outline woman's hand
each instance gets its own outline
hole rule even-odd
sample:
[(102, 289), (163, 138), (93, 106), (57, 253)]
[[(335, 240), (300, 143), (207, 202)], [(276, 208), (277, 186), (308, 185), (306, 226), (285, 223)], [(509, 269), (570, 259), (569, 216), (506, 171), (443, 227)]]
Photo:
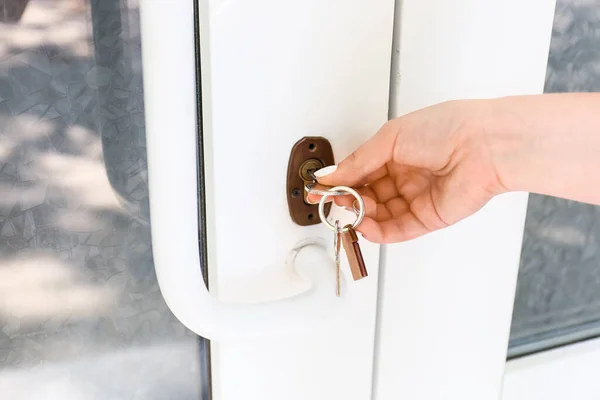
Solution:
[[(493, 197), (506, 190), (499, 180), (482, 123), (486, 114), (485, 103), (476, 101), (457, 101), (444, 103), (423, 109), (386, 123), (373, 137), (340, 163), (336, 170), (328, 174), (333, 168), (319, 170), (316, 174), (320, 183), (328, 185), (365, 186), (358, 189), (365, 202), (367, 216), (357, 229), (368, 240), (378, 243), (390, 243), (408, 240), (455, 223), (477, 211)], [(340, 196), (335, 199), (336, 204), (352, 210), (352, 196)], [(310, 201), (318, 201), (320, 197), (311, 195)]]
[[(316, 172), (319, 182), (328, 185), (364, 186), (359, 189), (366, 206), (366, 218), (357, 229), (368, 240), (379, 243), (389, 243), (409, 240), (458, 222), (479, 210), (494, 196), (507, 191), (528, 191), (600, 205), (600, 119), (597, 115), (600, 109), (600, 93), (571, 93), (507, 97), (498, 99), (451, 101), (419, 110), (388, 122), (369, 140), (339, 164), (335, 172), (329, 167)], [(335, 198), (336, 203), (351, 209), (353, 199), (347, 195)], [(320, 197), (311, 195), (308, 200), (316, 202)]]

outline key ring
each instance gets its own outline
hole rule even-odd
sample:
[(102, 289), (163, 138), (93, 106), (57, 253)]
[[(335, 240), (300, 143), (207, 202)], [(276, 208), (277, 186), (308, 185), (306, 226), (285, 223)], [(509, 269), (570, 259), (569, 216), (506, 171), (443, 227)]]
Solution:
[[(331, 192), (343, 191), (348, 193), (354, 196), (360, 207), (357, 214), (357, 218), (351, 226), (355, 229), (361, 223), (364, 218), (365, 214), (365, 206), (364, 201), (357, 191), (352, 188), (345, 186), (337, 186), (328, 190)], [(325, 206), (327, 197), (334, 195), (334, 193), (325, 193), (321, 198), (318, 208), (319, 215), (322, 222), (332, 231), (336, 231), (336, 227), (327, 221), (325, 214)], [(340, 228), (340, 232), (347, 232), (349, 229), (345, 227), (341, 229)]]
[(352, 205), (352, 206), (354, 213), (358, 215), (360, 212), (359, 208), (357, 208), (357, 201), (355, 200)]

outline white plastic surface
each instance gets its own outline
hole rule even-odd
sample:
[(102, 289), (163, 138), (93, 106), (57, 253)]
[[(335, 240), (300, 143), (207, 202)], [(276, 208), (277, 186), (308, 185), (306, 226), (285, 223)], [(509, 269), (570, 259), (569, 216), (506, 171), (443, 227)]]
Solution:
[[(376, 357), (375, 400), (412, 399), (426, 400), (441, 399), (482, 400), (499, 399), (502, 382), (527, 201), (527, 193), (513, 193), (496, 198), (476, 215), (450, 228), (407, 243), (386, 246), (380, 288), (379, 341)], [(398, 56), (393, 73), (392, 114), (396, 116), (435, 103), (451, 99), (541, 93), (543, 89), (555, 2), (543, 0), (522, 1), (518, 0), (404, 0), (398, 2), (395, 52)]]
[[(286, 201), (285, 183), (289, 153), (295, 142), (305, 136), (324, 136), (331, 141), (336, 160), (342, 159), (376, 131), (387, 120), (393, 13), (393, 0), (358, 1), (334, 0), (308, 0), (296, 2), (274, 0), (244, 1), (201, 1), (202, 99), (207, 216), (210, 293), (226, 304), (213, 300), (203, 287), (198, 256), (195, 135), (196, 127), (192, 1), (147, 1), (142, 2), (142, 32), (153, 244), (156, 269), (161, 291), (174, 314), (195, 332), (214, 339), (244, 336), (244, 341), (211, 341), (214, 400), (263, 399), (364, 399), (370, 397), (373, 355), (379, 256), (379, 246), (362, 241), (361, 246), (370, 276), (358, 282), (348, 281), (339, 300), (335, 296), (333, 277), (311, 275), (309, 282), (301, 280), (286, 261), (291, 251), (304, 241), (332, 243), (332, 234), (325, 226), (299, 227), (290, 219)], [(333, 259), (323, 260), (320, 252), (305, 255), (314, 264), (310, 270), (323, 275)], [(275, 331), (287, 331), (286, 336), (272, 336)], [(343, 275), (351, 276), (344, 261)], [(337, 212), (333, 215), (349, 218), (347, 214)], [(261, 303), (251, 307), (240, 304)]]
[[(298, 240), (318, 237), (332, 244), (332, 233), (325, 226), (299, 227), (290, 220), (285, 197), (285, 180), (290, 149), (303, 136), (324, 136), (331, 142), (336, 160), (341, 160), (375, 132), (387, 120), (394, 0), (314, 0), (292, 1), (268, 0), (202, 1), (201, 19), (203, 99), (206, 112), (204, 120), (209, 204), (212, 219), (209, 223), (209, 260), (211, 287), (220, 299), (245, 302), (280, 298), (304, 289), (281, 268), (281, 261)], [(372, 373), (379, 256), (379, 246), (360, 241), (369, 276), (353, 283), (344, 259), (342, 270), (347, 279), (347, 288), (343, 293), (345, 303), (336, 323), (317, 327), (309, 333), (231, 343), (212, 342), (213, 397), (219, 400), (255, 399), (270, 400), (342, 399), (359, 400), (370, 398)], [(230, 195), (234, 180), (239, 196)], [(269, 321), (255, 319), (256, 325)]]
[[(376, 131), (386, 121), (388, 106), (393, 0), (358, 1), (330, 0), (282, 1), (278, 0), (228, 1), (201, 1), (202, 63), (205, 155), (209, 219), (209, 258), (211, 291), (224, 300), (253, 301), (284, 297), (303, 289), (286, 274), (281, 263), (297, 242), (309, 238), (321, 238), (331, 244), (331, 232), (321, 225), (301, 228), (290, 220), (286, 197), (286, 177), (290, 150), (304, 136), (324, 136), (331, 142), (336, 160), (342, 159)], [(377, 280), (378, 246), (365, 244), (366, 262), (374, 274), (369, 281)], [(365, 302), (365, 310), (375, 311), (374, 298)]]
[[(275, 252), (280, 256), (278, 266), (288, 279), (300, 285), (303, 290), (286, 298), (261, 303), (247, 304), (219, 301), (207, 291), (202, 279), (199, 256), (197, 180), (195, 72), (194, 61), (194, 37), (191, 1), (177, 2), (142, 2), (142, 28), (149, 171), (153, 250), (157, 276), (162, 293), (171, 310), (183, 324), (199, 335), (212, 339), (228, 339), (273, 336), (285, 333), (297, 333), (325, 326), (339, 316), (346, 296), (339, 299), (334, 296), (334, 267), (332, 257), (318, 237), (300, 241), (285, 240), (287, 247), (270, 251), (263, 257), (258, 257), (262, 241), (253, 230), (268, 231), (278, 225), (253, 225), (254, 214), (251, 207), (242, 207), (246, 219), (222, 222), (228, 231), (239, 231), (245, 238), (226, 238), (235, 242), (227, 242), (218, 248), (225, 253), (221, 262), (239, 264), (254, 263), (260, 266)], [(260, 191), (248, 192), (248, 203), (256, 203), (260, 197)], [(226, 203), (235, 199), (225, 194), (220, 203)], [(235, 168), (235, 174), (247, 173), (242, 169)], [(224, 217), (234, 213), (223, 210)], [(285, 192), (276, 197), (285, 200)], [(272, 214), (276, 211), (261, 210)], [(250, 228), (239, 229), (242, 225)]]
[(600, 369), (600, 338), (575, 344), (518, 359), (508, 362), (505, 376), (502, 400), (562, 400), (566, 399), (589, 400), (597, 400), (600, 396), (600, 380), (598, 376)]

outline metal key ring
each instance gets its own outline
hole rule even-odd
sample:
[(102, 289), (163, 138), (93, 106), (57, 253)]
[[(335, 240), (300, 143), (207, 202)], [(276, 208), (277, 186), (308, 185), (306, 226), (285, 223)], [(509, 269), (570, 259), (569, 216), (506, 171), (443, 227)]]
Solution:
[[(359, 208), (357, 218), (351, 227), (355, 229), (361, 223), (364, 218), (365, 214), (365, 205), (364, 201), (357, 191), (352, 188), (345, 186), (336, 186), (328, 190), (332, 192), (343, 191), (348, 192), (354, 196), (359, 204), (360, 210)], [(327, 221), (325, 214), (325, 200), (334, 194), (325, 193), (321, 198), (318, 208), (319, 215), (322, 222), (332, 231), (336, 231), (336, 227)], [(345, 227), (340, 230), (342, 232), (347, 232), (349, 228)]]
[(360, 213), (360, 209), (357, 206), (357, 201), (355, 200), (352, 205), (352, 206), (354, 213), (358, 215)]

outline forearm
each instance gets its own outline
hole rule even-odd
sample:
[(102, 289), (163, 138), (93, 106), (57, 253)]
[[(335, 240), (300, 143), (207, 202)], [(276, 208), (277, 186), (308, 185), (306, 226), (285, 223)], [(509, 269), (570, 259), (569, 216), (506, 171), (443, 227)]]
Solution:
[(532, 96), (510, 97), (490, 100), (485, 125), (486, 134), (501, 184), (511, 191), (526, 191), (571, 199), (600, 205), (600, 94), (590, 93), (575, 93)]

